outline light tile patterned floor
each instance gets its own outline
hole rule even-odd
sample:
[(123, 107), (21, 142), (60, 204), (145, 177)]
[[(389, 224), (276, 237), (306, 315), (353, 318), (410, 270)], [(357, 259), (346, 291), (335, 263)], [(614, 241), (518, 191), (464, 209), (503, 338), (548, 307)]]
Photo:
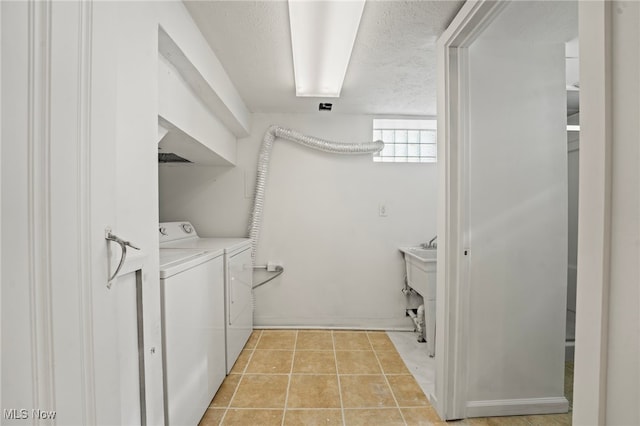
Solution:
[[(390, 339), (384, 332), (314, 330), (256, 330), (252, 335), (229, 375), (228, 375), (201, 421), (201, 426), (222, 425), (263, 426), (278, 425), (444, 425), (403, 362)], [(571, 414), (554, 416), (530, 416), (472, 419), (450, 423), (457, 426), (472, 425), (571, 425)]]

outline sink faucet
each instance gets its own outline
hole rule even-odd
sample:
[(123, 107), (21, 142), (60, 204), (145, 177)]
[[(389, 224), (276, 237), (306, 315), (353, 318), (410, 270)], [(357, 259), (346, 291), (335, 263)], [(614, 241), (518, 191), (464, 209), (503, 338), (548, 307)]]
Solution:
[(421, 247), (426, 249), (427, 248), (437, 248), (437, 242), (436, 244), (437, 235), (436, 235), (427, 243), (425, 243), (421, 244)]

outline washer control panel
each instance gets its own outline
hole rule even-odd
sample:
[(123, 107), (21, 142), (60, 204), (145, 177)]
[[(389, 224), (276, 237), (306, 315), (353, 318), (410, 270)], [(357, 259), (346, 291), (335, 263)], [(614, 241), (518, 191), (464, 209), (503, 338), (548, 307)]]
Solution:
[(197, 233), (191, 222), (182, 221), (180, 222), (166, 222), (160, 223), (158, 228), (159, 234), (159, 242), (162, 243), (184, 239), (197, 237)]

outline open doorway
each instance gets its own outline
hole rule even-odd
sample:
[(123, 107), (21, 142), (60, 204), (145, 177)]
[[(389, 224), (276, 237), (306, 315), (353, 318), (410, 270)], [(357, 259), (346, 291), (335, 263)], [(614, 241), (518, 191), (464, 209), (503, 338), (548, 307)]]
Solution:
[(567, 167), (568, 183), (568, 258), (567, 281), (567, 311), (565, 347), (565, 392), (571, 411), (573, 403), (573, 387), (575, 344), (577, 277), (578, 220), (579, 180), (580, 119), (579, 102), (579, 41), (576, 37), (565, 44), (566, 69), (567, 109), (567, 157), (568, 163)]
[(439, 414), (446, 419), (473, 417), (568, 413), (570, 406), (565, 394), (568, 252), (569, 242), (566, 60), (565, 43), (577, 37), (577, 2), (514, 2), (506, 4), (477, 2), (466, 6), (440, 41), (444, 61), (441, 76), (444, 90), (438, 110), (442, 114), (438, 126), (445, 131), (438, 150), (446, 154), (441, 171), (441, 186), (448, 193), (441, 199), (438, 236), (445, 239), (439, 263), (438, 300), (440, 348), (436, 391)]

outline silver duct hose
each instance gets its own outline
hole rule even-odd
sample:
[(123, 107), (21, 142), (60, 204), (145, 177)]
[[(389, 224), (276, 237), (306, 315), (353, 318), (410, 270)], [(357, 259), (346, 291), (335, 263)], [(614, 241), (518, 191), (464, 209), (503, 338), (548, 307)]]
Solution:
[(264, 204), (265, 189), (269, 166), (269, 162), (272, 148), (274, 142), (278, 137), (284, 139), (318, 150), (325, 152), (339, 154), (370, 154), (378, 152), (383, 149), (384, 145), (383, 141), (379, 141), (360, 143), (344, 143), (329, 141), (314, 137), (308, 136), (294, 130), (283, 128), (278, 126), (272, 125), (267, 130), (263, 138), (259, 155), (255, 190), (252, 211), (250, 219), (249, 234), (252, 245), (252, 259), (255, 264), (255, 258), (260, 230), (262, 213)]

